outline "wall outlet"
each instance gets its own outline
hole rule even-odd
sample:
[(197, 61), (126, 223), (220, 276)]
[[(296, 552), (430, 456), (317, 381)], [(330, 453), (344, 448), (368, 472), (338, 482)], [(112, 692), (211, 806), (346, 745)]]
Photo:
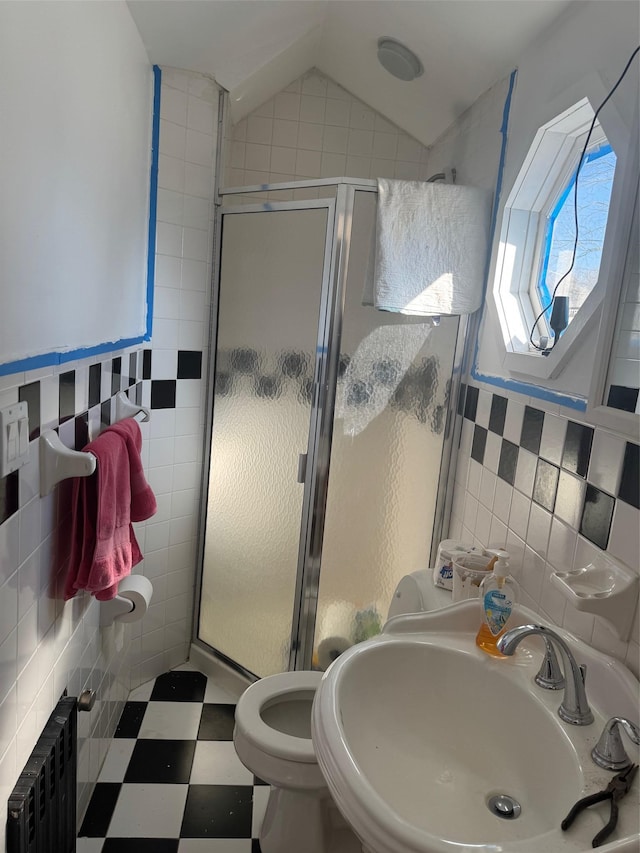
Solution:
[(26, 464), (29, 460), (29, 435), (28, 406), (26, 402), (19, 402), (0, 410), (0, 477), (4, 477)]

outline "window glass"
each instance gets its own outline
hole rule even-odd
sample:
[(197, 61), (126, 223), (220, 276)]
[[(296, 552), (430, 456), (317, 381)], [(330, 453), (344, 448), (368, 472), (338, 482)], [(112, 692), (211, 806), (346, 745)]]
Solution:
[[(587, 153), (579, 176), (578, 193), (578, 242), (575, 261), (572, 272), (564, 279), (556, 294), (569, 297), (569, 321), (574, 317), (597, 282), (607, 221), (617, 155), (606, 141)], [(554, 289), (570, 267), (575, 237), (575, 198), (576, 176), (574, 172), (548, 216), (540, 275), (536, 284), (537, 295), (541, 309), (550, 304)], [(545, 316), (550, 319), (551, 310), (550, 306)]]

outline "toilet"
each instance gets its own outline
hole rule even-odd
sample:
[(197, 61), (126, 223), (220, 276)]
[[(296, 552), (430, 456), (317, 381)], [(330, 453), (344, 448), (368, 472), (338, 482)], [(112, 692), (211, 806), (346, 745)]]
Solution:
[[(311, 710), (315, 693), (324, 673), (314, 671), (297, 671), (268, 676), (252, 684), (238, 700), (235, 715), (234, 743), (239, 759), (253, 774), (269, 784), (271, 789), (259, 838), (262, 853), (350, 853), (362, 849), (356, 838), (347, 827), (333, 802), (317, 762), (311, 737)], [(451, 592), (434, 587), (432, 571), (419, 571), (402, 578), (395, 590), (389, 610), (389, 617), (439, 608), (451, 603)]]
[(308, 853), (328, 853), (331, 833), (330, 795), (316, 759), (311, 736), (311, 708), (323, 672), (299, 671), (268, 676), (251, 685), (242, 695), (237, 703), (235, 717), (234, 744), (239, 758), (248, 769), (271, 786), (268, 802), (260, 834), (261, 853), (284, 853), (288, 851), (304, 851)]

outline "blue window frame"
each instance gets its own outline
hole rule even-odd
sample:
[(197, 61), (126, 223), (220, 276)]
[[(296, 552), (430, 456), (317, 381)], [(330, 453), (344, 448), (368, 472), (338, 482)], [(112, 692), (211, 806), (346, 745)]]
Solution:
[[(579, 237), (574, 267), (571, 273), (560, 286), (558, 295), (569, 295), (569, 319), (575, 315), (597, 282), (609, 208), (617, 155), (606, 141), (585, 155), (579, 178), (578, 207), (578, 223)], [(574, 201), (577, 169), (575, 170), (548, 216), (542, 258), (541, 271), (536, 284), (536, 291), (542, 307), (550, 305), (554, 288), (569, 268), (575, 237)], [(548, 322), (551, 314), (550, 306), (545, 315)]]

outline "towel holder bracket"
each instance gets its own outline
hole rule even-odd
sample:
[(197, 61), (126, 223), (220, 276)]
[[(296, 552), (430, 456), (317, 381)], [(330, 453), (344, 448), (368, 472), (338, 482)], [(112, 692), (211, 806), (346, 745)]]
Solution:
[[(60, 481), (73, 477), (87, 477), (92, 475), (96, 469), (97, 460), (93, 453), (73, 450), (66, 447), (60, 439), (58, 433), (51, 428), (41, 433), (39, 446), (40, 460), (40, 497), (46, 497)], [(150, 411), (145, 407), (132, 403), (128, 398), (125, 393), (121, 391), (115, 397), (116, 421), (142, 414), (142, 421), (147, 423), (150, 419)]]
[(141, 422), (150, 422), (150, 412), (148, 408), (143, 406), (132, 403), (127, 396), (125, 392), (121, 391), (115, 396), (116, 416), (116, 422), (129, 417), (134, 417), (139, 414), (143, 415)]
[(64, 445), (55, 431), (51, 429), (43, 432), (40, 437), (39, 449), (40, 455), (40, 496), (44, 497), (51, 493), (56, 484), (62, 480), (71, 477), (86, 477), (91, 475), (96, 469), (97, 458), (89, 452), (81, 452), (69, 449)]

